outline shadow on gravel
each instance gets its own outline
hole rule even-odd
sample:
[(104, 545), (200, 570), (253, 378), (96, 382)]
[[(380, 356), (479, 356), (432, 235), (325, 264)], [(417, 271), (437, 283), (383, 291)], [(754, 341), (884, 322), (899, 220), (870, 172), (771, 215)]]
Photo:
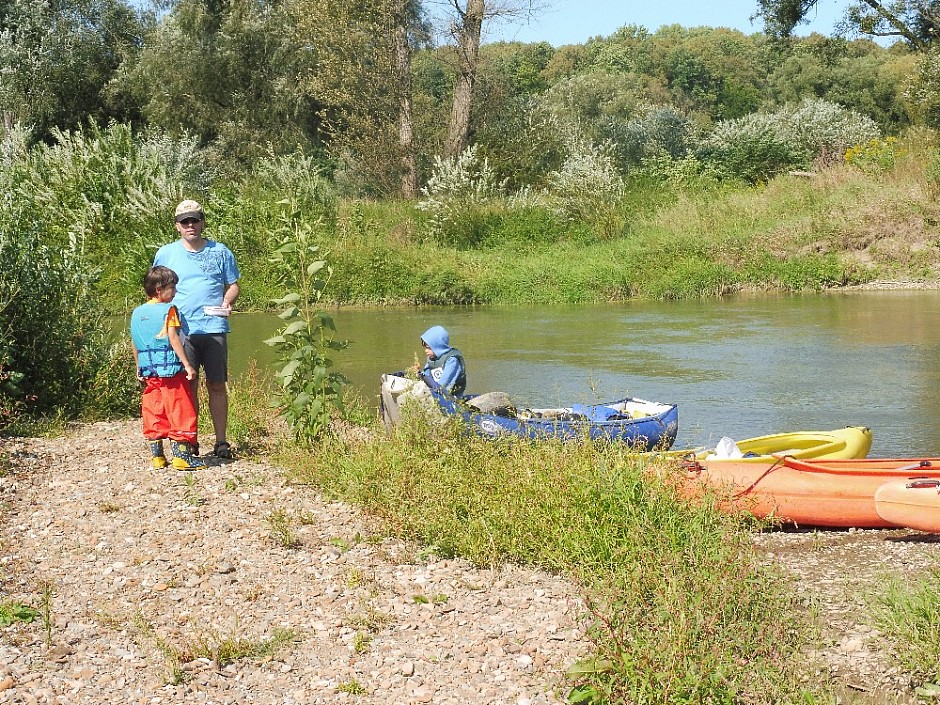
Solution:
[(940, 534), (930, 534), (923, 533), (897, 537), (890, 537), (885, 540), (894, 542), (923, 544), (940, 543)]

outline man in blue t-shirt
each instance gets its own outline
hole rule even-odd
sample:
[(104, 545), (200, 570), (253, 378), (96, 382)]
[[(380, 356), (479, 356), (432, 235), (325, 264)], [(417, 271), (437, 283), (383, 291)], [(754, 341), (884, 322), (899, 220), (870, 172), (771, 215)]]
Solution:
[(232, 459), (232, 449), (226, 438), (228, 410), (227, 388), (228, 370), (227, 334), (230, 330), (228, 317), (240, 292), (238, 281), (240, 273), (232, 253), (224, 244), (202, 237), (206, 219), (202, 206), (194, 200), (184, 200), (175, 209), (175, 226), (181, 238), (158, 249), (154, 259), (154, 266), (161, 265), (172, 269), (180, 277), (174, 302), (182, 317), (185, 353), (198, 373), (192, 382), (198, 413), (198, 374), (201, 367), (204, 371), (210, 411), (216, 439), (214, 453), (218, 458)]

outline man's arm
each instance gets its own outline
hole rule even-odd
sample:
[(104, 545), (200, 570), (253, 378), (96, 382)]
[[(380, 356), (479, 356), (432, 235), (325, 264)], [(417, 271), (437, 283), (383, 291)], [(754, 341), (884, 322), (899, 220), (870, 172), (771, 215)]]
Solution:
[(226, 288), (223, 296), (222, 307), (225, 308), (231, 309), (240, 294), (240, 288), (237, 281), (232, 283)]

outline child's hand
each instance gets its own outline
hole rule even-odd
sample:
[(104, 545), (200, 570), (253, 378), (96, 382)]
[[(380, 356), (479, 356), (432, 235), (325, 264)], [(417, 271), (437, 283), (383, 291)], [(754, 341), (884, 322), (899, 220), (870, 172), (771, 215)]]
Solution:
[(192, 380), (196, 377), (196, 373), (193, 367), (189, 366), (185, 367), (186, 376), (187, 380)]

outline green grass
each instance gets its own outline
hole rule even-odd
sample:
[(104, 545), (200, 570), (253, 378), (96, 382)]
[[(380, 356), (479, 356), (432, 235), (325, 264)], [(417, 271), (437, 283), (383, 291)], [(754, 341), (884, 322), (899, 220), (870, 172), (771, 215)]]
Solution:
[(940, 568), (933, 568), (920, 580), (912, 584), (903, 583), (898, 579), (890, 579), (876, 595), (872, 612), (877, 626), (881, 632), (891, 639), (896, 657), (923, 687), (932, 689), (930, 695), (935, 696), (940, 693), (940, 596)]
[(315, 453), (286, 457), (295, 481), (315, 484), (329, 494), (358, 504), (383, 519), (392, 533), (433, 546), (437, 556), (461, 555), (483, 566), (513, 560), (566, 574), (582, 586), (592, 617), (595, 652), (571, 677), (572, 696), (584, 702), (663, 703), (803, 702), (808, 695), (799, 678), (808, 626), (785, 580), (759, 565), (742, 520), (718, 512), (710, 501), (688, 503), (674, 492), (676, 477), (666, 468), (620, 447), (584, 443), (531, 443), (514, 440), (489, 441), (467, 436), (454, 427), (427, 427), (415, 421), (374, 442), (350, 446), (328, 444)]

